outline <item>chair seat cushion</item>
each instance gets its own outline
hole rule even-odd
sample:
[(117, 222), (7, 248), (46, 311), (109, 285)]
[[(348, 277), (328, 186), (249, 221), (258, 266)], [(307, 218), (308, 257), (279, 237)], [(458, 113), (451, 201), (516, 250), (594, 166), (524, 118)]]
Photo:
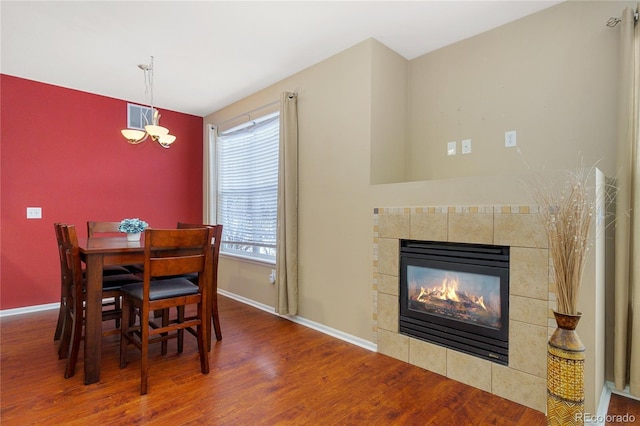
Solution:
[[(199, 289), (196, 285), (192, 284), (188, 279), (180, 277), (181, 278), (174, 278), (150, 281), (150, 300), (157, 300), (181, 296), (196, 294), (198, 293)], [(136, 283), (123, 286), (120, 289), (123, 295), (126, 295), (139, 300), (142, 300), (143, 294), (143, 283)]]
[[(103, 276), (107, 276), (125, 274), (130, 274), (134, 272), (132, 272), (124, 266), (118, 265), (108, 265), (103, 267)], [(82, 273), (84, 278), (86, 275), (86, 270), (83, 269)]]
[(128, 271), (128, 272), (136, 274), (137, 273), (143, 273), (144, 271), (144, 264), (131, 264), (127, 265), (124, 265), (124, 266)]
[[(116, 290), (125, 285), (133, 283), (140, 283), (144, 281), (141, 278), (135, 275), (131, 274), (121, 274), (118, 275), (103, 276), (103, 290)], [(86, 285), (86, 280), (82, 280), (85, 281), (85, 287)]]
[(117, 265), (108, 265), (103, 267), (103, 276), (107, 276), (124, 274), (128, 274), (132, 273), (128, 269), (123, 266)]

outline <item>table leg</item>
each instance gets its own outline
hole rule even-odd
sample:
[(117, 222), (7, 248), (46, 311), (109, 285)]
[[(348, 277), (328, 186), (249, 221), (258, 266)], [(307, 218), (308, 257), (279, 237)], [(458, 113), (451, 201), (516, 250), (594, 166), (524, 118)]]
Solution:
[(89, 254), (86, 260), (86, 292), (84, 356), (85, 384), (90, 384), (98, 382), (100, 378), (102, 331), (102, 280), (103, 256), (99, 254)]

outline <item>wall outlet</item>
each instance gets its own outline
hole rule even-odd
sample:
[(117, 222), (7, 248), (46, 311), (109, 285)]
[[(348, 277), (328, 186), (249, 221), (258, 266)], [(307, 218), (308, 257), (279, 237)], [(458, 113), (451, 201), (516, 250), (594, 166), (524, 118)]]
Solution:
[(276, 270), (274, 269), (272, 269), (269, 276), (269, 280), (270, 284), (275, 284), (276, 278)]
[(456, 141), (452, 141), (447, 143), (447, 155), (450, 156), (456, 155), (456, 147), (457, 145)]
[(516, 142), (516, 132), (514, 129), (513, 131), (509, 131), (505, 132), (505, 147), (515, 147), (517, 143)]
[(465, 139), (467, 140), (462, 140), (461, 145), (461, 152), (464, 156), (464, 154), (468, 154), (472, 152), (471, 147), (471, 139)]
[(26, 215), (27, 219), (41, 219), (42, 217), (42, 208), (40, 207), (27, 207), (26, 210)]

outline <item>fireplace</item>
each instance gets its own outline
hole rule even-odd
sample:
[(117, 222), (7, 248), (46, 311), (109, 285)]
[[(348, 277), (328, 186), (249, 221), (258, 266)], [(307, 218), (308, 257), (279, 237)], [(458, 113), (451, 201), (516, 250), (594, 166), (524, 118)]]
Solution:
[(399, 291), (400, 296), (399, 333), (508, 366), (509, 283), (509, 247), (504, 246), (408, 240), (400, 240)]

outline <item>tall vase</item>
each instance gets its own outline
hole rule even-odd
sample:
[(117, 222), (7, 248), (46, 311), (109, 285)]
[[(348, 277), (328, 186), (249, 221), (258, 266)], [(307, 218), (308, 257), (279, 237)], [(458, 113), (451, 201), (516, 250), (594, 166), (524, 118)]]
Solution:
[(584, 425), (584, 376), (585, 348), (575, 329), (581, 317), (581, 313), (574, 315), (553, 312), (558, 326), (548, 342), (547, 365), (547, 423), (551, 426)]

